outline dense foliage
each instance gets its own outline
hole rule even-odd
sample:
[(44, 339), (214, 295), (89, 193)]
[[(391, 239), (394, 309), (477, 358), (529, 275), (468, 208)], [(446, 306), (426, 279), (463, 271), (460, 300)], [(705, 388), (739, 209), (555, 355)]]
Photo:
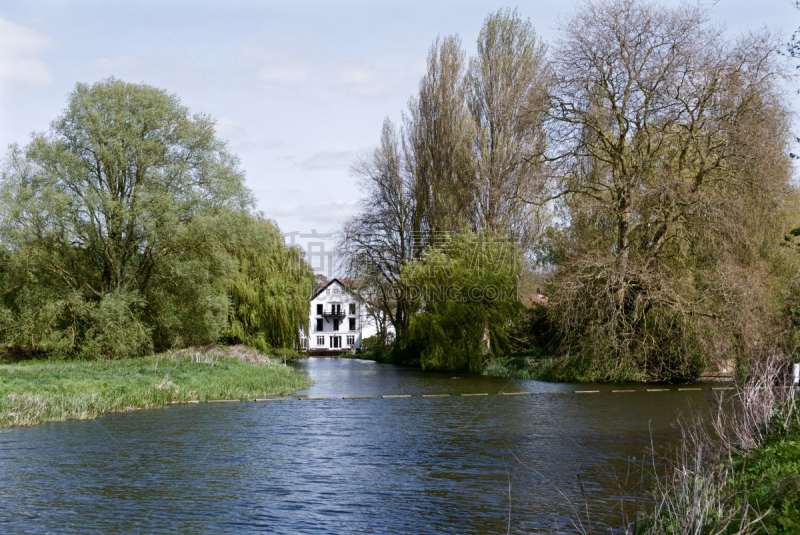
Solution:
[(557, 81), (552, 90), (551, 125), (561, 143), (551, 151), (559, 176), (552, 188), (565, 224), (552, 242), (557, 270), (551, 282), (567, 349), (575, 356), (588, 360), (601, 378), (611, 378), (625, 368), (639, 369), (643, 378), (691, 376), (701, 364), (727, 358), (747, 359), (753, 348), (778, 339), (786, 325), (780, 314), (780, 286), (795, 269), (795, 258), (779, 245), (798, 211), (790, 172), (788, 109), (780, 90), (781, 66), (774, 60), (777, 46), (767, 35), (755, 34), (732, 41), (708, 23), (706, 13), (698, 7), (671, 8), (627, 0), (589, 3), (565, 25), (562, 39), (553, 59)]
[(401, 342), (416, 319), (401, 272), (405, 265), (419, 261), (441, 233), (458, 234), (465, 228), (508, 235), (521, 245), (522, 272), (539, 273), (537, 284), (546, 288), (551, 306), (514, 320), (508, 332), (518, 350), (539, 348), (568, 358), (557, 366), (575, 367), (583, 378), (656, 380), (693, 378), (705, 367), (746, 363), (758, 348), (773, 347), (788, 352), (798, 346), (800, 286), (795, 279), (800, 265), (793, 238), (784, 239), (800, 218), (800, 208), (789, 151), (791, 114), (781, 86), (787, 71), (776, 52), (781, 45), (764, 31), (733, 38), (709, 22), (707, 10), (698, 5), (666, 6), (641, 0), (588, 0), (563, 24), (557, 44), (549, 52), (515, 10), (489, 14), (477, 41), (477, 55), (468, 61), (456, 35), (437, 39), (430, 50), (427, 70), (399, 130), (386, 119), (379, 149), (353, 167), (367, 194), (362, 213), (346, 224), (343, 243), (351, 274), (384, 291), (383, 307)]
[[(232, 317), (234, 332), (284, 345), (294, 341), (285, 325), (294, 320), (295, 332), (302, 316), (286, 314), (265, 333), (255, 334), (254, 329), (267, 329), (266, 323), (253, 324), (254, 316), (275, 314), (264, 310), (263, 300), (244, 307), (248, 290), (268, 294), (294, 275), (283, 273), (291, 269), (276, 227), (249, 214), (252, 202), (236, 159), (214, 135), (214, 121), (205, 115), (191, 115), (175, 96), (158, 89), (112, 79), (91, 85), (78, 84), (62, 116), (54, 121), (49, 132), (36, 134), (26, 148), (11, 146), (0, 181), (0, 342), (10, 346), (27, 346), (50, 356), (129, 357), (178, 346), (214, 341), (228, 328)], [(296, 282), (306, 281), (306, 274), (295, 269)], [(229, 290), (237, 307), (229, 311)]]
[(422, 369), (464, 369), (478, 372), (492, 356), (502, 355), (510, 350), (510, 341), (507, 334), (507, 326), (521, 306), (517, 298), (516, 281), (518, 266), (517, 251), (513, 244), (489, 233), (465, 233), (443, 237), (440, 242), (428, 247), (420, 260), (406, 265), (403, 271), (403, 279), (414, 309), (408, 338), (405, 342), (412, 348), (419, 348), (419, 358)]
[(297, 248), (284, 246), (284, 239), (276, 225), (260, 217), (251, 221), (241, 241), (228, 248), (230, 252), (239, 262), (239, 269), (230, 277), (229, 292), (231, 301), (230, 316), (230, 326), (226, 335), (266, 352), (273, 348), (286, 348), (299, 347), (300, 328), (309, 333), (308, 293), (313, 283), (314, 274), (302, 257), (302, 252)]

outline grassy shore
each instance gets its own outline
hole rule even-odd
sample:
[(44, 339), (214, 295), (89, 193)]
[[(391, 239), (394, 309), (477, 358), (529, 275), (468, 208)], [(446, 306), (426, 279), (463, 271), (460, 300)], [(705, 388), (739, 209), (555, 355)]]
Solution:
[(761, 512), (763, 517), (758, 524), (759, 531), (773, 535), (787, 535), (800, 533), (800, 430), (796, 426), (788, 430), (778, 428), (771, 430), (762, 446), (734, 456), (732, 460), (732, 475), (726, 483), (739, 495), (738, 506), (746, 501), (753, 511)]
[(543, 361), (535, 356), (530, 356), (526, 354), (513, 354), (508, 357), (502, 357), (494, 359), (487, 364), (482, 371), (483, 375), (491, 376), (528, 379), (543, 380), (543, 375), (544, 367), (541, 365)]
[[(552, 382), (569, 382), (584, 383), (609, 381), (600, 371), (590, 369), (573, 360), (555, 357), (551, 354), (537, 350), (525, 352), (513, 353), (507, 357), (502, 357), (494, 359), (486, 365), (482, 371), (483, 375), (524, 379), (529, 379)], [(609, 382), (640, 382), (644, 380), (644, 376), (636, 370), (622, 369), (615, 372)]]
[[(652, 382), (654, 379), (641, 370), (632, 365), (625, 365), (611, 359), (602, 366), (591, 366), (585, 361), (575, 358), (558, 357), (542, 350), (534, 350), (525, 352), (513, 353), (509, 356), (494, 359), (487, 364), (482, 371), (483, 375), (537, 380), (552, 382), (592, 383), (599, 382), (623, 383), (632, 382)], [(662, 377), (659, 381), (667, 380), (682, 382), (695, 380), (700, 370), (681, 376)]]
[(93, 418), (104, 413), (164, 407), (173, 402), (203, 401), (217, 399), (252, 399), (272, 395), (284, 395), (309, 386), (311, 382), (306, 376), (283, 365), (277, 360), (240, 346), (228, 348), (212, 348), (201, 350), (183, 350), (140, 358), (106, 361), (21, 360), (15, 361), (0, 360), (0, 427), (27, 426), (50, 421)]

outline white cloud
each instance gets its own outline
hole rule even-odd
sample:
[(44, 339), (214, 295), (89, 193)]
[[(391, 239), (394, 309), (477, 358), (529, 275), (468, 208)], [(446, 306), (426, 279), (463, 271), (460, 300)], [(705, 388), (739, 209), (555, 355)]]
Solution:
[(373, 64), (369, 64), (356, 60), (346, 60), (334, 66), (331, 77), (331, 88), (339, 90), (344, 89), (353, 96), (382, 99), (394, 94), (398, 89), (398, 85), (393, 74)]
[(306, 55), (295, 52), (286, 52), (253, 45), (244, 47), (239, 50), (239, 55), (255, 65), (255, 78), (261, 81), (282, 84), (290, 84), (307, 81), (310, 73), (310, 61)]
[[(246, 152), (255, 151), (262, 152), (275, 150), (279, 150), (285, 146), (285, 141), (281, 138), (270, 136), (270, 138), (265, 137), (263, 135), (259, 139), (234, 143), (233, 142), (231, 147), (234, 152)], [(286, 158), (283, 155), (282, 158)]]
[(335, 202), (317, 203), (312, 204), (294, 203), (283, 203), (266, 210), (267, 217), (292, 217), (311, 222), (322, 223), (334, 226), (357, 213), (358, 209), (357, 201), (340, 201)]
[(245, 127), (240, 123), (232, 119), (223, 116), (216, 119), (215, 132), (220, 138), (230, 140), (243, 137), (246, 133)]
[(0, 84), (17, 85), (32, 88), (50, 85), (53, 81), (53, 77), (47, 64), (36, 56), (56, 45), (54, 40), (48, 36), (31, 29), (0, 18)]
[(269, 82), (289, 83), (294, 82), (305, 81), (308, 77), (308, 70), (299, 66), (273, 66), (264, 68), (259, 70), (256, 75), (258, 79)]
[(208, 88), (208, 79), (202, 70), (196, 67), (193, 66), (185, 68), (178, 68), (172, 69), (166, 77), (165, 84), (180, 95), (195, 94), (199, 93)]
[(115, 74), (121, 76), (127, 76), (130, 72), (139, 67), (145, 62), (147, 56), (121, 56), (113, 58), (103, 57), (96, 58), (92, 60), (85, 65), (86, 70), (93, 73), (99, 73), (105, 75)]
[(325, 170), (341, 168), (346, 168), (350, 166), (358, 155), (357, 151), (321, 151), (313, 155), (309, 158), (299, 163), (300, 167), (307, 170)]

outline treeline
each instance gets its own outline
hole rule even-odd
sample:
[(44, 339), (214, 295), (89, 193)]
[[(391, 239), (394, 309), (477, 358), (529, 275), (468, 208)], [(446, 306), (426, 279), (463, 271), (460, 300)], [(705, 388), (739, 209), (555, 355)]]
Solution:
[[(669, 7), (637, 0), (585, 1), (563, 25), (555, 47), (546, 46), (517, 11), (503, 10), (488, 16), (479, 35), (475, 55), (468, 59), (457, 35), (438, 38), (429, 50), (427, 71), (399, 126), (386, 119), (377, 149), (353, 167), (366, 195), (359, 214), (345, 225), (342, 242), (351, 275), (372, 284), (372, 307), (395, 328), (394, 355), (403, 358), (416, 353), (425, 367), (478, 369), (494, 356), (509, 351), (509, 334), (516, 340), (548, 340), (548, 350), (565, 357), (561, 365), (581, 368), (583, 376), (603, 380), (619, 378), (658, 379), (694, 376), (705, 367), (729, 359), (744, 362), (769, 348), (792, 351), (797, 342), (796, 326), (798, 257), (790, 235), (800, 216), (790, 157), (790, 110), (780, 85), (787, 72), (777, 52), (782, 45), (764, 31), (733, 37), (709, 22), (707, 12), (695, 3)], [(521, 318), (520, 306), (499, 307), (496, 299), (450, 301), (413, 291), (422, 284), (412, 266), (429, 264), (431, 254), (455, 263), (464, 252), (451, 255), (439, 243), (462, 244), (466, 236), (473, 252), (486, 251), (485, 242), (513, 244), (521, 270), (511, 279), (520, 284), (520, 273), (538, 272), (551, 306)], [(453, 276), (456, 287), (476, 282)], [(467, 307), (469, 314), (452, 313), (455, 306)], [(501, 312), (488, 318), (479, 313), (488, 309)], [(469, 337), (473, 351), (458, 348)], [(498, 274), (508, 261), (494, 261)], [(538, 332), (518, 332), (527, 325)], [(443, 358), (450, 347), (456, 357)]]
[(65, 110), (46, 133), (35, 134), (27, 147), (12, 146), (4, 163), (0, 185), (0, 344), (51, 357), (122, 358), (223, 339), (248, 343), (263, 350), (297, 346), (300, 326), (308, 324), (307, 303), (293, 299), (283, 291), (287, 285), (311, 287), (313, 275), (295, 248), (287, 248), (276, 224), (253, 211), (254, 203), (236, 159), (214, 135), (214, 121), (205, 115), (192, 115), (175, 96), (155, 88), (111, 79), (92, 85), (77, 84)]

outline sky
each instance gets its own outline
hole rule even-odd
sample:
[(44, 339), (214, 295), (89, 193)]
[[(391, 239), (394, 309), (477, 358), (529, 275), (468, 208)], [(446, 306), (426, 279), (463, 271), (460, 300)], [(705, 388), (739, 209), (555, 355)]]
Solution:
[[(217, 133), (239, 157), (259, 210), (277, 221), (284, 233), (299, 232), (302, 238), (334, 231), (349, 216), (356, 212), (360, 193), (349, 170), (356, 158), (374, 149), (385, 117), (398, 121), (424, 72), (427, 52), (435, 36), (458, 33), (470, 55), (486, 14), (513, 4), (484, 1), (415, 0), (400, 2), (356, 1), (173, 1), (120, 0), (18, 1), (0, 0), (0, 147), (28, 142), (31, 132), (43, 132), (65, 107), (68, 94), (78, 82), (91, 83), (110, 77), (160, 87), (178, 95), (191, 112), (207, 114), (217, 119)], [(768, 27), (785, 42), (800, 24), (800, 14), (792, 0), (720, 0), (709, 4), (713, 21), (726, 24), (732, 34)], [(581, 4), (569, 0), (562, 2), (532, 0), (518, 5), (521, 16), (529, 18), (540, 36), (551, 44), (557, 38), (559, 24)]]

